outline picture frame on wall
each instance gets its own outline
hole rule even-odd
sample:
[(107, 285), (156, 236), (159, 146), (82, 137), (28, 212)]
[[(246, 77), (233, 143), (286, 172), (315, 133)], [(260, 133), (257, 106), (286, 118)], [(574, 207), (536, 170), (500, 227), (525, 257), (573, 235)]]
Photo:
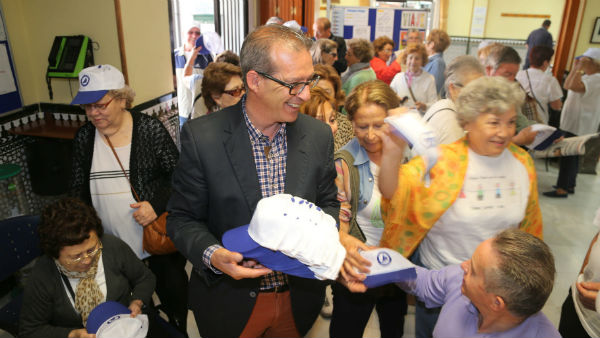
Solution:
[(596, 17), (594, 27), (592, 31), (592, 34), (590, 39), (590, 43), (593, 43), (600, 44), (600, 17)]

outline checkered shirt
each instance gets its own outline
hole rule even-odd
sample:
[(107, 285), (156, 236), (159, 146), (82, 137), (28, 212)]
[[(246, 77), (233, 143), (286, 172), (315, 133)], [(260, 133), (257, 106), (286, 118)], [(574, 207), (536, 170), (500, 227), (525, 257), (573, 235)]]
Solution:
[[(287, 152), (287, 147), (286, 124), (282, 123), (280, 128), (275, 134), (272, 140), (255, 127), (249, 119), (246, 111), (245, 96), (242, 99), (242, 108), (244, 119), (246, 124), (250, 139), (262, 196), (263, 198), (277, 194), (284, 193), (285, 187)], [(280, 272), (276, 271), (263, 277), (260, 286), (260, 290), (266, 290), (287, 284), (287, 276)], [(210, 258), (215, 250), (221, 247), (220, 245), (213, 245), (205, 250), (203, 257), (204, 263), (215, 272), (221, 273), (210, 264)]]

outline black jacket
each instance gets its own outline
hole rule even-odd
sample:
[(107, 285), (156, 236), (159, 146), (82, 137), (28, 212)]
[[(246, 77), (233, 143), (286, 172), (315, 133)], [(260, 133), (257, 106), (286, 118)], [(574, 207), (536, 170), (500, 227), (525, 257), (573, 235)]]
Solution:
[[(142, 201), (149, 201), (157, 215), (163, 214), (171, 192), (171, 176), (178, 159), (178, 151), (170, 135), (160, 121), (155, 118), (136, 112), (131, 112), (133, 123), (130, 160), (130, 177), (131, 183)], [(72, 196), (80, 198), (85, 202), (91, 205), (90, 185), (89, 179), (93, 155), (95, 134), (96, 128), (89, 121), (78, 130), (73, 143), (73, 159), (70, 192)]]
[(329, 38), (331, 40), (337, 43), (338, 47), (337, 48), (338, 60), (334, 62), (333, 67), (337, 70), (340, 75), (347, 69), (347, 62), (345, 58), (346, 53), (347, 49), (345, 41), (343, 37), (339, 37), (332, 34)]
[[(173, 176), (173, 191), (168, 207), (167, 230), (179, 251), (193, 263), (194, 267), (189, 288), (189, 303), (196, 316), (200, 334), (204, 337), (226, 337), (239, 336), (251, 314), (259, 288), (260, 278), (236, 280), (224, 274), (218, 275), (205, 267), (202, 258), (205, 249), (214, 244), (220, 244), (223, 233), (228, 230), (249, 223), (258, 202), (262, 197), (248, 132), (243, 116), (241, 102), (236, 105), (209, 115), (190, 121), (183, 126), (181, 137), (182, 150), (179, 162)], [(331, 131), (326, 125), (304, 114), (300, 114), (295, 122), (287, 124), (287, 154), (285, 192), (311, 201), (337, 220), (339, 215), (339, 205), (335, 183), (336, 172), (333, 160), (333, 139)], [(294, 319), (299, 333), (303, 335), (309, 330), (319, 313), (323, 303), (325, 282), (289, 276), (289, 282)]]

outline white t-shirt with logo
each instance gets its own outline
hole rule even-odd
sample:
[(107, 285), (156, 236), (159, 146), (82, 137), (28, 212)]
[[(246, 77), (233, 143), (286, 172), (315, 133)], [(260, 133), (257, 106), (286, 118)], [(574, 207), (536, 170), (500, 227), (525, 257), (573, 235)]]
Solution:
[(451, 205), (430, 230), (419, 247), (420, 258), (425, 267), (432, 269), (440, 269), (446, 266), (460, 263), (470, 258), (478, 245), (483, 241), (492, 237), (501, 230), (518, 227), (524, 217), (528, 201), (530, 184), (527, 171), (524, 165), (518, 160), (506, 149), (497, 157), (479, 155), (469, 149), (469, 161), (463, 186), (455, 202)]

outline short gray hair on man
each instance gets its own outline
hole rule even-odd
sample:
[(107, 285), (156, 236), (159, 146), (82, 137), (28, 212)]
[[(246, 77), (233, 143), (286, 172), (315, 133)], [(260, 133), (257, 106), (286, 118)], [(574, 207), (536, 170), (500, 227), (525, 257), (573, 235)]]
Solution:
[(312, 41), (303, 35), (292, 29), (283, 25), (271, 24), (268, 25), (260, 26), (250, 33), (243, 42), (240, 54), (240, 59), (242, 74), (242, 79), (247, 90), (247, 85), (246, 74), (251, 70), (259, 71), (264, 73), (271, 74), (277, 71), (277, 67), (271, 58), (272, 47), (276, 46), (278, 50), (306, 51), (308, 54)]
[(506, 63), (519, 65), (521, 62), (521, 58), (514, 48), (509, 46), (499, 45), (491, 48), (486, 61), (486, 66), (491, 66), (494, 70), (498, 69), (500, 65)]
[(324, 64), (322, 56), (322, 53), (330, 53), (333, 51), (337, 51), (337, 43), (331, 40), (323, 38), (318, 40), (312, 44), (310, 51), (312, 58), (314, 64)]
[(355, 38), (348, 41), (347, 46), (348, 50), (352, 50), (352, 52), (359, 60), (359, 62), (363, 63), (370, 62), (374, 55), (374, 51), (372, 45), (368, 40), (364, 39)]
[(467, 55), (463, 55), (455, 58), (450, 62), (446, 68), (445, 73), (446, 78), (445, 82), (446, 92), (449, 93), (448, 88), (450, 84), (460, 87), (464, 87), (466, 84), (465, 82), (467, 77), (472, 74), (476, 74), (485, 75), (485, 71), (478, 59), (473, 56)]
[(513, 228), (502, 231), (493, 238), (491, 245), (498, 258), (498, 264), (494, 267), (485, 268), (485, 287), (487, 292), (493, 293), (503, 298), (509, 311), (517, 317), (528, 317), (540, 311), (543, 307), (553, 289), (555, 274), (555, 264), (553, 256), (548, 245), (538, 238), (521, 230)]
[(472, 81), (462, 89), (456, 101), (457, 108), (456, 113), (459, 124), (463, 127), (470, 122), (474, 121), (479, 115), (485, 113), (502, 114), (511, 108), (514, 108), (518, 114), (524, 102), (525, 94), (519, 86), (518, 82), (512, 82), (502, 77), (496, 76), (484, 76)]

